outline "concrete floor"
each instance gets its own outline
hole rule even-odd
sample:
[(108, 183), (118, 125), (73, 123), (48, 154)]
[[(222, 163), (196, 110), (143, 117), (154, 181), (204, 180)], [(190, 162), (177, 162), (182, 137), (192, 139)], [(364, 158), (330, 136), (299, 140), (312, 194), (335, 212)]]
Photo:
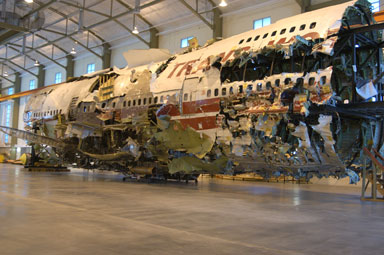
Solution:
[(260, 255), (289, 254), (349, 254), (384, 254), (384, 203), (363, 202), (359, 200), (359, 187), (335, 187), (315, 185), (275, 184), (242, 182), (203, 178), (198, 185), (177, 183), (159, 184), (152, 184), (129, 182), (121, 182), (121, 176), (109, 173), (96, 173), (76, 170), (69, 173), (34, 173), (26, 172), (19, 166), (0, 164), (0, 255), (17, 254), (94, 254), (256, 254)]

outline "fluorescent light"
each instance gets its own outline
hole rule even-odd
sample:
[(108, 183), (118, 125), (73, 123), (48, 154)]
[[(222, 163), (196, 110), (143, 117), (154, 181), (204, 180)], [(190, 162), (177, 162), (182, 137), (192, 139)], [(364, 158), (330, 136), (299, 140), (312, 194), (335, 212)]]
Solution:
[(221, 0), (220, 4), (218, 5), (221, 7), (226, 7), (228, 5), (226, 1), (225, 0)]
[(4, 77), (8, 77), (9, 76), (7, 72), (5, 70), (4, 75)]
[(139, 32), (136, 26), (135, 26), (133, 31), (131, 32), (134, 34), (139, 34)]
[(33, 0), (25, 0), (26, 3), (33, 3)]
[(74, 47), (73, 47), (70, 53), (70, 54), (74, 55), (78, 52), (76, 52)]
[(36, 60), (34, 64), (34, 66), (39, 66), (40, 65), (38, 60)]

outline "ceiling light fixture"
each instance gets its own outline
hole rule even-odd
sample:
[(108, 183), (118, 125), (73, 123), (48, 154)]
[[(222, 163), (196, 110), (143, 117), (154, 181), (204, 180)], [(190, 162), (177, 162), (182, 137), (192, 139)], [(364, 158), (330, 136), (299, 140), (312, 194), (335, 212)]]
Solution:
[(74, 47), (73, 47), (70, 53), (70, 54), (75, 55), (77, 53)]
[(7, 72), (5, 70), (4, 75), (4, 77), (8, 77), (9, 76)]
[(220, 4), (218, 5), (221, 7), (226, 7), (228, 5), (226, 1), (225, 0), (221, 0)]
[(40, 64), (38, 60), (35, 60), (34, 66), (40, 66)]
[(133, 25), (134, 29), (132, 31), (133, 34), (139, 34), (139, 32), (137, 28), (135, 20), (137, 19), (135, 19), (136, 15), (134, 13), (133, 16)]
[(33, 3), (33, 0), (25, 0), (26, 3)]

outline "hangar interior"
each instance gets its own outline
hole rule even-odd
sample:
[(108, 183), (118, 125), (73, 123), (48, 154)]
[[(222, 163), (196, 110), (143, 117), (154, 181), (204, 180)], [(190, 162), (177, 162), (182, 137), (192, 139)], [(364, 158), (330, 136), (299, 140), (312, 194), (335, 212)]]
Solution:
[[(195, 184), (175, 182), (146, 183), (137, 179), (124, 182), (126, 173), (72, 168), (70, 172), (53, 171), (31, 172), (18, 165), (0, 163), (0, 246), (1, 254), (182, 254), (317, 254), (383, 254), (382, 240), (384, 225), (383, 203), (359, 200), (372, 189), (373, 201), (384, 196), (384, 177), (375, 171), (384, 172), (382, 150), (374, 150), (360, 153), (372, 161), (371, 177), (364, 167), (359, 178), (349, 172), (342, 174), (355, 180), (352, 186), (349, 178), (338, 178), (284, 179), (272, 176), (267, 182), (246, 182), (247, 177), (229, 177), (225, 175), (201, 175)], [(25, 111), (27, 105), (34, 93), (48, 86), (77, 80), (72, 78), (91, 79), (92, 75), (105, 74), (112, 68), (119, 71), (130, 65), (129, 58), (123, 57), (132, 50), (165, 49), (171, 54), (192, 53), (197, 49), (193, 45), (207, 46), (251, 30), (261, 29), (286, 18), (349, 2), (344, 0), (66, 0), (0, 0), (0, 126), (12, 128), (23, 131), (27, 125)], [(32, 153), (27, 140), (0, 131), (0, 154), (16, 162), (26, 153)], [(354, 55), (358, 47), (362, 51), (371, 46), (381, 50), (371, 51), (361, 66), (366, 64), (375, 69), (370, 59), (375, 54), (382, 57), (382, 38), (376, 39), (379, 43), (359, 34), (354, 40)], [(364, 130), (373, 136), (375, 129), (384, 129), (372, 123), (383, 118), (372, 118), (378, 112), (383, 116), (383, 104), (378, 104), (361, 112), (355, 111), (356, 116), (366, 116), (371, 125)], [(379, 30), (383, 31), (382, 1), (370, 0)], [(303, 66), (307, 56), (313, 55), (307, 40), (297, 37), (298, 48), (311, 52), (301, 54)], [(357, 132), (352, 133), (344, 139), (364, 140), (363, 145), (378, 145)], [(316, 28), (316, 21), (301, 25), (300, 30)], [(232, 52), (250, 37), (235, 41), (231, 47)], [(383, 102), (384, 89), (381, 83), (376, 100)], [(347, 167), (362, 167), (357, 163), (353, 164), (357, 153)], [(322, 146), (327, 147), (325, 136), (319, 139)], [(357, 66), (342, 58), (343, 65)], [(330, 76), (317, 75), (330, 83)], [(371, 71), (381, 80), (380, 71)], [(364, 103), (374, 102), (371, 96)], [(329, 74), (329, 68), (320, 71)], [(178, 126), (173, 126), (176, 135)]]

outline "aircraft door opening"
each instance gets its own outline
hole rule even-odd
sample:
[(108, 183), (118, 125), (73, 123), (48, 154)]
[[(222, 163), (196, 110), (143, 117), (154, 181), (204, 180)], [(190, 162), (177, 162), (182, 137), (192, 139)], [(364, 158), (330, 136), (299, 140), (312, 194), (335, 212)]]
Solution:
[(189, 112), (188, 108), (196, 101), (197, 88), (199, 84), (199, 79), (198, 77), (194, 77), (192, 78), (186, 78), (184, 81), (183, 86), (181, 100), (182, 104), (182, 112), (185, 113)]

